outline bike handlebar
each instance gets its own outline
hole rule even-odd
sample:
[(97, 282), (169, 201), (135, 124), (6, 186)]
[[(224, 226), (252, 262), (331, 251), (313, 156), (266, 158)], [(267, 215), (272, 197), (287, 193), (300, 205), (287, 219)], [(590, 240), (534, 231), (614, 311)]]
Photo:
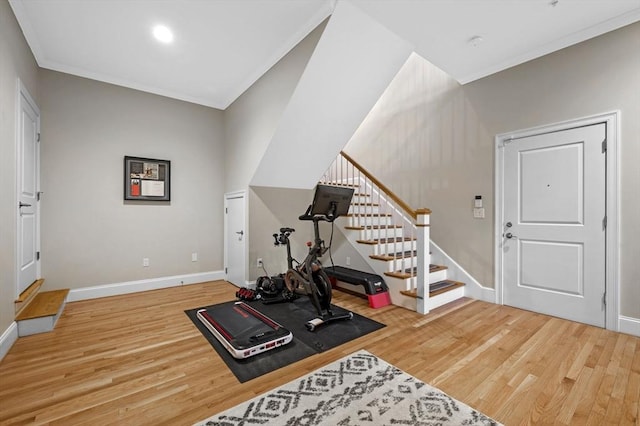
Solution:
[(332, 222), (336, 219), (335, 212), (336, 208), (335, 203), (332, 203), (331, 208), (327, 214), (314, 214), (316, 215), (311, 214), (312, 206), (311, 204), (303, 215), (299, 216), (299, 220), (323, 221)]
[(274, 245), (278, 246), (279, 245), (283, 244), (287, 244), (288, 238), (291, 233), (295, 232), (295, 229), (291, 228), (280, 228), (280, 234), (276, 233), (272, 234), (274, 238)]

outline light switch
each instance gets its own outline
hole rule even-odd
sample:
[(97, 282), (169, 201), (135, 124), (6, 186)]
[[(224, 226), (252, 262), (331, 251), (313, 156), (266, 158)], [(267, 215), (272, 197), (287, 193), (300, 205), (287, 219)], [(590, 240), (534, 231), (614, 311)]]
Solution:
[(485, 209), (483, 208), (477, 208), (477, 207), (472, 210), (474, 210), (473, 213), (474, 218), (479, 218), (477, 219), (484, 218), (485, 218)]

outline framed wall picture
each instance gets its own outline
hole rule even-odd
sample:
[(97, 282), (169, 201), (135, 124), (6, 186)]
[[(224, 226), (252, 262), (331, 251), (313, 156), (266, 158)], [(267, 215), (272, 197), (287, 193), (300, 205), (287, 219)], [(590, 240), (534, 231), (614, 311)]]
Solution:
[(171, 161), (128, 156), (124, 156), (124, 200), (161, 201), (170, 201), (170, 179), (171, 175), (170, 166)]

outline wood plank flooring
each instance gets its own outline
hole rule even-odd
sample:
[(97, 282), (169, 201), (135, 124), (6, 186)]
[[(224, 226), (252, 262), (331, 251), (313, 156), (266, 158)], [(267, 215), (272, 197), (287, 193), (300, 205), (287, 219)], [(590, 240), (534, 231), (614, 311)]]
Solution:
[(182, 311), (234, 299), (236, 287), (221, 281), (106, 298), (69, 303), (53, 332), (20, 338), (0, 363), (0, 424), (103, 425), (189, 425), (296, 378), (359, 349), (365, 349), (505, 424), (638, 425), (640, 390), (640, 338), (512, 308), (466, 299), (440, 308), (425, 316), (394, 306), (371, 310), (365, 299), (334, 291), (334, 303), (384, 323), (388, 326), (366, 336), (248, 382), (241, 385)]

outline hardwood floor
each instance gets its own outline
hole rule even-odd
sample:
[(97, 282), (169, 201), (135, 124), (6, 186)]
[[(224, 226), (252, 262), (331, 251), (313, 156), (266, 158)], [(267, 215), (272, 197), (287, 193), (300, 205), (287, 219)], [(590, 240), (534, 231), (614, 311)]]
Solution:
[(385, 328), (336, 348), (309, 358), (241, 385), (182, 311), (188, 309), (234, 299), (236, 288), (224, 282), (212, 282), (108, 298), (69, 303), (53, 332), (20, 338), (0, 363), (0, 424), (106, 424), (131, 425), (150, 424), (189, 425), (296, 378), (359, 349), (364, 349), (507, 425), (546, 424), (602, 425), (609, 424), (638, 425), (640, 390), (640, 338), (512, 308), (466, 299), (439, 309), (425, 316), (397, 307), (370, 309), (365, 299), (334, 291), (334, 303), (386, 324)]

